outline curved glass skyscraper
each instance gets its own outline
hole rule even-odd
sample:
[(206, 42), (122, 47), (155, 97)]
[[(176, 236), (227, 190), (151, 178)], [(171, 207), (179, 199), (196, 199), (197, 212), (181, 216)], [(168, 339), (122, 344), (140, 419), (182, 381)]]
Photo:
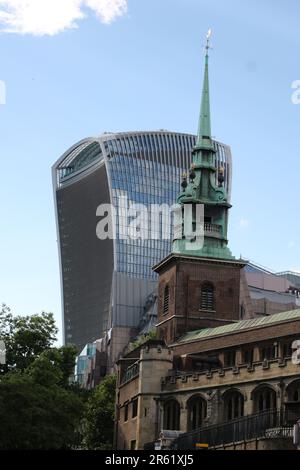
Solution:
[[(182, 173), (191, 166), (191, 153), (196, 137), (191, 135), (160, 131), (111, 134), (106, 133), (96, 138), (88, 138), (76, 144), (63, 155), (53, 167), (53, 178), (59, 245), (63, 306), (64, 342), (75, 344), (80, 350), (87, 344), (106, 335), (106, 341), (111, 346), (110, 356), (115, 359), (139, 326), (146, 298), (156, 288), (156, 277), (151, 268), (171, 251), (171, 239), (126, 240), (120, 238), (120, 234), (122, 222), (118, 221), (115, 226), (116, 240), (99, 240), (96, 235), (96, 228), (99, 218), (96, 214), (98, 206), (104, 203), (116, 204), (119, 196), (126, 196), (130, 202), (147, 205), (154, 204), (173, 204), (178, 193)], [(216, 167), (223, 166), (225, 171), (225, 185), (230, 195), (231, 187), (232, 165), (230, 147), (214, 141), (216, 153)]]

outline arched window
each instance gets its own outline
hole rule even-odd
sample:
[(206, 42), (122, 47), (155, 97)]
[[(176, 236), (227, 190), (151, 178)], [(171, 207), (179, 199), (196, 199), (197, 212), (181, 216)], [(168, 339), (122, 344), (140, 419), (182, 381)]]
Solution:
[(264, 388), (259, 388), (254, 394), (255, 411), (260, 412), (270, 410), (274, 410), (277, 408), (276, 401), (276, 393), (272, 388), (266, 387), (262, 387)]
[(202, 285), (201, 294), (201, 309), (204, 310), (214, 310), (214, 286), (210, 283), (207, 282)]
[(290, 384), (287, 389), (288, 399), (289, 402), (300, 402), (300, 380), (296, 381), (295, 381)]
[(163, 307), (163, 313), (166, 314), (168, 313), (169, 309), (169, 286), (167, 285), (164, 290)]
[(228, 391), (225, 396), (224, 399), (224, 411), (225, 419), (228, 421), (232, 421), (232, 420), (240, 418), (244, 416), (244, 398), (242, 394), (240, 392), (236, 391)]
[(164, 430), (180, 430), (180, 407), (179, 403), (175, 400), (170, 400), (164, 404)]
[(204, 425), (204, 421), (207, 416), (207, 403), (202, 397), (197, 396), (189, 399), (187, 403), (188, 415), (188, 431), (192, 431), (200, 428)]

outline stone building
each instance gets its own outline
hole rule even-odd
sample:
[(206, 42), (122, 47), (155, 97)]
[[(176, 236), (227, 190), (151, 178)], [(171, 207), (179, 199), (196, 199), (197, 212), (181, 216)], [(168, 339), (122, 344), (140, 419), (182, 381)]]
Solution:
[[(292, 344), (296, 337), (300, 338), (300, 309), (260, 319), (247, 320), (217, 328), (205, 329), (188, 333), (175, 343), (167, 346), (164, 341), (151, 341), (145, 344), (122, 359), (119, 364), (119, 383), (117, 399), (116, 444), (117, 449), (142, 449), (148, 444), (159, 440), (161, 433), (166, 430), (182, 431), (182, 438), (191, 439), (191, 444), (187, 449), (194, 449), (198, 437), (191, 432), (202, 429), (204, 433), (203, 440), (208, 441), (210, 431), (218, 430), (218, 438), (207, 442), (212, 446), (232, 444), (231, 439), (227, 443), (224, 425), (236, 424), (243, 431), (245, 422), (253, 420), (262, 434), (250, 434), (247, 441), (266, 441), (271, 430), (279, 437), (285, 438), (284, 445), (292, 447), (291, 435), (293, 426), (300, 417), (300, 365), (292, 362)], [(277, 439), (268, 444), (268, 448), (276, 448), (281, 441)], [(237, 433), (236, 444), (246, 440)]]
[[(300, 419), (300, 361), (297, 355), (297, 348), (300, 338), (300, 308), (267, 316), (241, 315), (241, 296), (245, 294), (247, 283), (243, 285), (243, 269), (248, 262), (235, 259), (228, 246), (228, 217), (231, 206), (224, 184), (223, 169), (214, 165), (214, 151), (211, 134), (208, 63), (208, 45), (205, 60), (205, 70), (201, 109), (197, 142), (192, 153), (192, 163), (189, 176), (183, 175), (182, 190), (177, 200), (179, 207), (175, 215), (175, 229), (172, 253), (153, 268), (159, 276), (158, 294), (157, 340), (148, 342), (121, 358), (118, 363), (118, 388), (117, 393), (115, 445), (117, 449), (140, 449), (154, 447), (154, 442), (165, 442), (179, 449), (195, 449), (197, 443), (205, 443), (214, 448), (247, 448), (251, 449), (292, 448), (292, 427)], [(199, 204), (204, 206), (203, 237), (197, 229)]]

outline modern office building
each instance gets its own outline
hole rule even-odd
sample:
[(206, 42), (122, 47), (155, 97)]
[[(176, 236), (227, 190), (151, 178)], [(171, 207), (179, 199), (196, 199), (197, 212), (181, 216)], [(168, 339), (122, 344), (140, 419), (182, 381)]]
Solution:
[[(191, 167), (191, 151), (196, 141), (194, 135), (157, 131), (159, 132), (106, 133), (96, 138), (88, 138), (74, 145), (53, 165), (53, 179), (60, 261), (64, 336), (65, 342), (75, 344), (80, 352), (85, 345), (103, 337), (110, 347), (111, 364), (138, 329), (143, 316), (143, 308), (149, 294), (156, 289), (157, 278), (150, 268), (171, 251), (171, 237), (143, 240), (121, 239), (122, 223), (117, 217), (114, 229), (115, 239), (100, 240), (96, 235), (96, 227), (100, 220), (97, 210), (100, 205), (106, 203), (117, 204), (121, 196), (126, 196), (130, 202), (147, 205), (156, 204), (174, 204), (182, 173)], [(226, 190), (231, 194), (232, 163), (230, 147), (214, 141), (216, 169), (223, 166)]]
[(297, 289), (297, 294), (299, 298), (300, 296), (299, 297), (300, 285), (300, 273), (289, 271), (284, 271), (286, 272), (277, 273), (277, 277), (278, 276), (285, 279), (289, 282)]

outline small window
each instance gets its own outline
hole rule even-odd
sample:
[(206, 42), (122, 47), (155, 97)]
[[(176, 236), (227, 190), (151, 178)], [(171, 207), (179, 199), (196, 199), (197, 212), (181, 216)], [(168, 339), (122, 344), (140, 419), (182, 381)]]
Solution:
[(130, 446), (130, 450), (136, 450), (136, 440), (132, 440)]
[(169, 312), (169, 286), (167, 285), (164, 290), (164, 294), (163, 309), (163, 313), (166, 314)]
[(233, 351), (228, 351), (225, 353), (224, 360), (224, 366), (227, 367), (234, 367), (236, 364), (236, 353), (233, 349)]
[(124, 408), (124, 422), (127, 422), (128, 420), (128, 410), (129, 406), (128, 403), (127, 403)]
[(253, 363), (254, 355), (254, 350), (252, 349), (247, 349), (249, 350), (245, 350), (243, 354), (243, 362), (246, 364), (251, 364)]
[(213, 285), (209, 283), (205, 283), (202, 287), (201, 292), (201, 309), (204, 310), (209, 310), (213, 311), (214, 309), (214, 287)]
[(132, 402), (132, 418), (135, 418), (137, 416), (138, 408), (138, 399), (134, 399)]
[(292, 357), (293, 351), (292, 347), (292, 343), (287, 343), (283, 344), (283, 357), (285, 358)]
[(244, 319), (246, 312), (246, 310), (243, 304), (240, 306), (240, 319)]
[(270, 360), (277, 359), (278, 357), (278, 343), (274, 343), (273, 345), (268, 345), (265, 347), (261, 349), (261, 359), (262, 361), (266, 360)]

